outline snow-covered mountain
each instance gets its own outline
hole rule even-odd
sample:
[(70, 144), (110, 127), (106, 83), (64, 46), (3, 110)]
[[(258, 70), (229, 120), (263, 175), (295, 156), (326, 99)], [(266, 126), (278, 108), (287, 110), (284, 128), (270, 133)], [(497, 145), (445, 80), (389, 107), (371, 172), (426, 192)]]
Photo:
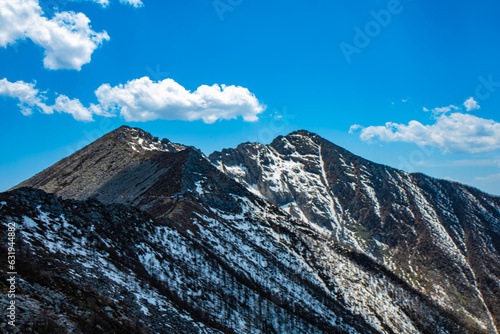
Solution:
[(269, 145), (250, 143), (241, 144), (236, 148), (213, 153), (209, 158), (222, 171), (244, 185), (251, 191), (305, 222), (331, 231), (334, 238), (375, 259), (414, 287), (444, 307), (459, 313), (465, 318), (491, 328), (500, 324), (500, 198), (482, 193), (476, 189), (448, 181), (434, 179), (421, 174), (411, 174), (365, 160), (331, 143), (315, 134), (304, 131), (297, 131), (277, 138)]
[(22, 314), (20, 322), (26, 330), (49, 323), (63, 332), (106, 333), (116, 332), (191, 333), (496, 333), (500, 320), (500, 199), (469, 187), (420, 175), (409, 174), (364, 160), (314, 134), (302, 130), (276, 139), (269, 145), (247, 143), (206, 157), (194, 148), (155, 138), (139, 129), (121, 127), (0, 196), (0, 222), (4, 232), (8, 223), (16, 222), (22, 251), (18, 255), (27, 271), (19, 270), (22, 281), (19, 293)]

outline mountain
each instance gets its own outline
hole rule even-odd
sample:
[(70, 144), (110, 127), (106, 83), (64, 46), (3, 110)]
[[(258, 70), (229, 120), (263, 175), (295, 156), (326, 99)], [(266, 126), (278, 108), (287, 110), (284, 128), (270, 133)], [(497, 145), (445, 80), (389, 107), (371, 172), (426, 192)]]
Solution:
[(50, 193), (54, 193), (65, 199), (85, 199), (98, 193), (100, 187), (127, 170), (132, 170), (138, 166), (148, 167), (144, 163), (164, 152), (176, 152), (183, 151), (186, 147), (182, 145), (172, 143), (166, 139), (160, 140), (141, 130), (126, 127), (122, 127), (105, 135), (101, 138), (70, 156), (64, 159), (19, 185), (17, 187), (27, 186), (42, 189)]
[(9, 223), (16, 223), (19, 245), (18, 256), (20, 280), (18, 295), (19, 325), (26, 330), (95, 333), (127, 332), (200, 333), (496, 333), (500, 319), (500, 259), (499, 255), (500, 199), (469, 187), (416, 174), (410, 174), (364, 160), (312, 133), (301, 131), (278, 137), (269, 145), (247, 143), (206, 156), (196, 149), (156, 138), (139, 129), (121, 127), (0, 196), (0, 226), (5, 232)]
[(315, 134), (304, 131), (297, 131), (277, 138), (269, 145), (250, 143), (241, 144), (235, 149), (227, 149), (212, 154), (208, 157), (219, 169), (239, 182), (259, 196), (277, 205), (299, 219), (330, 231), (336, 239), (371, 257), (391, 270), (421, 292), (429, 296), (443, 307), (452, 309), (471, 321), (478, 321), (492, 329), (500, 323), (500, 256), (500, 198), (482, 193), (476, 189), (452, 182), (434, 179), (421, 174), (411, 174), (365, 160), (331, 143)]

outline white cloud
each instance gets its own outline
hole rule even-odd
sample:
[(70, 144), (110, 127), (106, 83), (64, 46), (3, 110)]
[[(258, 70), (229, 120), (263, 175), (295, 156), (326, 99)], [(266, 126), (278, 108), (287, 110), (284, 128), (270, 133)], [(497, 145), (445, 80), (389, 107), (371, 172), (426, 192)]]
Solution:
[(136, 8), (143, 6), (143, 4), (141, 0), (120, 0), (120, 3), (125, 4), (127, 4), (131, 5)]
[(109, 117), (114, 116), (118, 113), (128, 121), (147, 121), (159, 119), (176, 120), (202, 120), (206, 123), (212, 123), (218, 120), (234, 119), (241, 116), (245, 121), (258, 121), (258, 115), (265, 110), (265, 106), (261, 105), (255, 96), (246, 88), (238, 86), (212, 85), (214, 86), (201, 85), (193, 94), (170, 78), (157, 82), (151, 81), (147, 76), (140, 79), (131, 80), (124, 85), (112, 87), (108, 84), (101, 85), (95, 92), (99, 102), (86, 107), (77, 99), (71, 99), (64, 95), (58, 95), (53, 106), (46, 104), (44, 95), (36, 88), (34, 83), (26, 83), (22, 81), (10, 82), (5, 79), (0, 79), (0, 96), (10, 97), (18, 100), (21, 112), (25, 115), (31, 115), (34, 109), (47, 114), (51, 114), (55, 111), (70, 114), (78, 121), (93, 121), (93, 115)]
[(423, 107), (423, 111), (425, 112), (429, 112), (429, 109), (425, 107)]
[(0, 96), (10, 97), (18, 100), (19, 101), (18, 105), (22, 114), (28, 116), (32, 114), (34, 109), (46, 114), (53, 114), (55, 110), (60, 113), (67, 113), (72, 115), (77, 121), (93, 121), (92, 115), (95, 114), (107, 116), (104, 112), (99, 113), (99, 108), (92, 104), (90, 108), (86, 108), (76, 99), (71, 100), (66, 95), (59, 95), (56, 99), (55, 104), (51, 106), (45, 103), (45, 98), (41, 92), (35, 88), (35, 83), (27, 83), (22, 81), (10, 82), (5, 79), (0, 79)]
[(449, 112), (453, 109), (453, 110), (457, 110), (458, 108), (459, 107), (452, 105), (448, 105), (450, 106), (442, 107), (433, 108), (432, 111), (435, 115), (443, 114)]
[(475, 101), (473, 97), (468, 98), (463, 104), (466, 109), (466, 111), (470, 111), (475, 109), (479, 109), (480, 107), (477, 101)]
[[(440, 148), (443, 152), (462, 153), (474, 153), (491, 151), (500, 148), (500, 123), (490, 120), (477, 117), (469, 114), (457, 113), (443, 114), (437, 117), (434, 124), (430, 125), (426, 125), (414, 120), (409, 122), (408, 125), (389, 122), (382, 126), (373, 126), (362, 128), (360, 137), (363, 141), (372, 142), (379, 140), (385, 142), (403, 142), (414, 143), (420, 146), (432, 146)], [(355, 130), (361, 128), (356, 124), (353, 129)]]
[(93, 121), (92, 112), (91, 110), (83, 106), (78, 99), (70, 99), (64, 95), (59, 95), (56, 99), (55, 104), (53, 107), (55, 111), (71, 114), (75, 120), (82, 121)]
[(355, 131), (363, 128), (362, 126), (358, 124), (355, 124), (351, 126), (349, 130), (349, 134), (354, 134)]
[(92, 53), (106, 40), (110, 38), (105, 31), (97, 33), (90, 28), (90, 21), (83, 13), (65, 12), (56, 13), (50, 20), (44, 16), (37, 0), (1, 0), (0, 5), (0, 47), (5, 47), (15, 43), (19, 40), (30, 39), (36, 44), (45, 49), (44, 66), (49, 69), (73, 69), (80, 70), (81, 66), (90, 62)]
[(118, 112), (128, 121), (149, 121), (158, 119), (175, 120), (202, 120), (206, 123), (212, 123), (218, 120), (234, 119), (240, 116), (246, 121), (258, 121), (257, 115), (265, 110), (265, 106), (261, 105), (255, 96), (246, 88), (238, 86), (215, 85), (211, 86), (203, 85), (192, 93), (171, 79), (155, 82), (147, 77), (139, 78), (114, 87), (107, 84), (101, 85), (95, 92), (100, 104), (105, 111)]
[(110, 2), (109, 0), (70, 0), (68, 1), (75, 2), (81, 2), (88, 1), (93, 2), (99, 4), (104, 8), (109, 6)]
[(93, 2), (97, 3), (104, 7), (110, 6), (109, 5), (109, 0), (93, 0)]
[[(136, 8), (144, 6), (141, 0), (120, 0), (119, 2), (122, 4), (130, 5)], [(87, 1), (94, 2), (101, 5), (103, 7), (108, 7), (110, 3), (110, 1), (108, 0), (70, 0), (68, 1), (76, 2), (80, 2)]]
[(34, 107), (44, 113), (49, 114), (53, 113), (53, 109), (45, 104), (43, 101), (45, 97), (40, 93), (38, 89), (34, 88), (35, 84), (27, 83), (19, 81), (12, 83), (4, 79), (0, 79), (0, 96), (15, 98), (19, 101), (18, 105), (21, 112), (25, 115), (31, 115)]
[(476, 177), (477, 180), (491, 182), (496, 182), (500, 181), (500, 174), (493, 174), (485, 177)]
[(478, 167), (493, 166), (500, 167), (500, 159), (494, 159), (480, 158), (474, 159), (460, 159), (448, 161), (426, 161), (421, 164), (422, 166), (431, 167), (437, 167), (441, 168), (446, 167), (455, 167), (459, 166), (461, 167), (465, 166), (467, 167), (471, 166)]
[(495, 166), (500, 167), (500, 159), (459, 159), (461, 160), (456, 160), (452, 161), (452, 165), (455, 166)]

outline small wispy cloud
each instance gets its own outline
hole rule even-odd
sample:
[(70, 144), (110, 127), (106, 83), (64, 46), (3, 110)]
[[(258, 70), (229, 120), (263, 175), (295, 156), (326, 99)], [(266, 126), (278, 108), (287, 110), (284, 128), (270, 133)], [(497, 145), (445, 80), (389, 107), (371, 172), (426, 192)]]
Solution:
[(463, 104), (466, 109), (466, 111), (470, 111), (472, 110), (479, 109), (480, 107), (477, 101), (475, 101), (473, 97), (468, 98)]
[(458, 167), (456, 166), (464, 167), (462, 166), (471, 167), (469, 166), (480, 167), (493, 166), (500, 167), (500, 159), (494, 159), (483, 158), (479, 159), (460, 159), (448, 161), (434, 161), (428, 160), (421, 163), (422, 166), (429, 167), (437, 167), (441, 168), (446, 167)]
[(441, 107), (437, 107), (432, 109), (432, 112), (436, 115), (437, 115), (449, 112), (452, 110), (458, 110), (458, 107), (453, 105), (448, 105), (450, 106)]
[(452, 161), (452, 165), (455, 166), (495, 166), (500, 167), (500, 159), (496, 158), (498, 159), (461, 159)]
[(120, 0), (120, 3), (125, 4), (131, 5), (132, 6), (136, 8), (141, 7), (143, 6), (143, 2), (140, 0)]
[(358, 130), (363, 128), (362, 126), (358, 124), (353, 124), (355, 125), (351, 125), (349, 129), (349, 134), (353, 134)]
[(93, 2), (98, 4), (105, 8), (109, 6), (110, 2), (109, 0), (69, 0), (67, 1), (76, 2)]
[(485, 177), (476, 177), (477, 180), (491, 182), (499, 182), (500, 180), (500, 174), (492, 174)]
[(22, 114), (26, 116), (32, 115), (33, 111), (36, 110), (45, 114), (52, 114), (55, 112), (71, 114), (75, 120), (82, 121), (93, 121), (93, 114), (104, 116), (113, 116), (105, 112), (100, 108), (92, 103), (89, 108), (84, 107), (78, 99), (71, 99), (64, 95), (58, 95), (53, 105), (48, 105), (44, 93), (35, 88), (35, 84), (23, 82), (24, 81), (10, 82), (5, 79), (0, 79), (0, 96), (9, 97), (18, 100), (18, 106)]
[[(100, 5), (104, 8), (108, 7), (110, 4), (110, 0), (66, 0), (64, 1), (79, 2), (92, 2), (96, 3)], [(143, 6), (144, 5), (142, 1), (140, 0), (119, 0), (119, 3), (132, 6), (133, 7), (138, 8)]]

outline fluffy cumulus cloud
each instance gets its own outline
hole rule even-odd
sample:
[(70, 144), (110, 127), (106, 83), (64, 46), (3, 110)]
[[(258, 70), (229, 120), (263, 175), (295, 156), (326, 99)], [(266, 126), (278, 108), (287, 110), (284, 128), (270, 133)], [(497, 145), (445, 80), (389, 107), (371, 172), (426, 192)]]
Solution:
[(435, 123), (431, 125), (425, 125), (415, 120), (411, 121), (407, 124), (400, 124), (389, 122), (382, 126), (371, 126), (363, 128), (358, 125), (351, 127), (352, 130), (361, 129), (360, 137), (363, 141), (370, 142), (382, 141), (385, 142), (403, 142), (414, 143), (421, 146), (434, 146), (440, 148), (443, 152), (460, 153), (476, 153), (490, 151), (500, 148), (500, 123), (487, 119), (480, 118), (473, 115), (460, 113), (444, 114), (436, 118)]
[(258, 115), (266, 109), (260, 104), (257, 98), (246, 88), (238, 86), (213, 85), (213, 86), (202, 85), (192, 93), (170, 78), (162, 81), (156, 82), (147, 77), (139, 78), (114, 87), (107, 84), (101, 85), (96, 91), (96, 95), (102, 108), (110, 112), (118, 112), (128, 121), (149, 121), (158, 119), (175, 120), (202, 120), (206, 123), (212, 123), (218, 120), (234, 119), (241, 116), (245, 121), (258, 121)]
[(480, 107), (477, 101), (475, 101), (473, 97), (471, 97), (465, 101), (464, 104), (463, 104), (467, 112), (468, 111), (475, 110), (475, 109), (479, 109)]
[(481, 118), (464, 112), (464, 110), (468, 112), (480, 108), (479, 103), (470, 97), (459, 107), (452, 105), (430, 109), (423, 107), (424, 112), (432, 111), (432, 118), (434, 123), (430, 125), (425, 125), (415, 120), (410, 121), (408, 124), (400, 124), (391, 122), (387, 122), (384, 126), (374, 126), (364, 127), (356, 123), (350, 127), (349, 133), (353, 134), (360, 129), (360, 138), (364, 141), (371, 143), (379, 141), (384, 142), (403, 142), (414, 143), (420, 146), (432, 146), (440, 148), (443, 152), (460, 153), (475, 153), (491, 151), (500, 148), (500, 123), (493, 120)]
[(23, 39), (30, 39), (36, 44), (45, 49), (44, 66), (49, 69), (71, 69), (80, 70), (83, 65), (90, 62), (92, 53), (106, 40), (110, 40), (107, 32), (96, 32), (92, 30), (89, 19), (82, 13), (66, 12), (58, 12), (50, 20), (43, 16), (43, 12), (37, 0), (1, 0), (0, 5), (0, 47), (5, 47)]
[(43, 93), (36, 89), (34, 83), (27, 83), (22, 81), (10, 82), (6, 79), (0, 80), (0, 96), (10, 97), (18, 100), (21, 112), (25, 115), (31, 115), (34, 109), (46, 114), (57, 112), (71, 114), (77, 121), (93, 121), (93, 115), (110, 117), (119, 114), (129, 121), (148, 121), (160, 119), (193, 121), (202, 120), (206, 123), (212, 123), (218, 120), (226, 120), (241, 117), (246, 121), (256, 121), (265, 108), (247, 88), (236, 86), (215, 85), (211, 86), (203, 85), (192, 93), (171, 79), (167, 79), (157, 82), (151, 81), (147, 76), (139, 79), (131, 80), (125, 84), (112, 87), (108, 84), (101, 85), (95, 92), (99, 102), (86, 107), (77, 99), (71, 99), (64, 95), (58, 95), (53, 105), (46, 104), (46, 99)]

